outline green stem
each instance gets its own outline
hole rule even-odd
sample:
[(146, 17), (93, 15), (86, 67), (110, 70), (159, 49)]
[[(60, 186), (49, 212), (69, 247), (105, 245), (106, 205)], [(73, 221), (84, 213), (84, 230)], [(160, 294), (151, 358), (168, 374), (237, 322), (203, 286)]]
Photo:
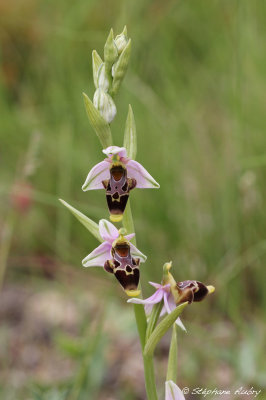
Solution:
[[(127, 204), (123, 217), (123, 225), (125, 229), (126, 229), (128, 234), (131, 233), (135, 233), (134, 223), (133, 220), (130, 204), (130, 200), (129, 198)], [(131, 241), (136, 247), (136, 239), (135, 237), (131, 239)]]
[(134, 304), (134, 310), (136, 322), (140, 340), (141, 345), (142, 349), (142, 353), (144, 350), (145, 344), (146, 330), (147, 326), (146, 317), (143, 305), (139, 304)]
[(158, 400), (157, 392), (156, 389), (155, 378), (153, 361), (153, 357), (151, 356), (143, 356), (144, 367), (145, 381), (146, 392), (148, 400)]
[(166, 381), (171, 380), (176, 383), (177, 373), (177, 357), (178, 353), (177, 336), (177, 327), (175, 323), (174, 322), (172, 333), (172, 337), (169, 352), (168, 363), (167, 376)]
[[(134, 309), (136, 322), (140, 340), (142, 351), (144, 367), (145, 383), (146, 391), (148, 400), (158, 400), (156, 388), (154, 369), (153, 360), (153, 356), (144, 356), (144, 350), (146, 342), (147, 322), (144, 307), (144, 305), (134, 304)], [(129, 199), (127, 205), (123, 218), (123, 225), (128, 233), (135, 233), (134, 225)], [(136, 241), (135, 236), (132, 241), (136, 246)], [(140, 291), (141, 288), (139, 284)]]

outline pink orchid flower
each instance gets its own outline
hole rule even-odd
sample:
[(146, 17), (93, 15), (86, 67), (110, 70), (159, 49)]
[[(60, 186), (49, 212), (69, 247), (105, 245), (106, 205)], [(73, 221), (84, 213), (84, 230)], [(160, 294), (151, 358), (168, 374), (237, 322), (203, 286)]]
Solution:
[(119, 230), (111, 223), (105, 219), (99, 220), (99, 233), (103, 240), (103, 242), (86, 257), (82, 261), (83, 267), (89, 267), (98, 266), (103, 267), (108, 272), (113, 273), (125, 291), (130, 296), (135, 296), (140, 293), (137, 289), (139, 281), (139, 265), (141, 262), (145, 262), (147, 257), (136, 248), (130, 241), (135, 235), (134, 233), (123, 236)]
[[(170, 284), (162, 285), (157, 283), (149, 282), (152, 286), (157, 289), (153, 295), (146, 299), (133, 298), (128, 300), (129, 303), (144, 304), (146, 313), (148, 315), (150, 314), (154, 305), (161, 302), (163, 300), (164, 304), (160, 316), (162, 316), (167, 313), (169, 314), (176, 308), (176, 304), (170, 288)], [(178, 316), (176, 323), (182, 330), (187, 331), (183, 324), (180, 318)]]
[(181, 389), (171, 380), (165, 382), (165, 400), (185, 400), (184, 394), (183, 393)]
[(110, 146), (102, 151), (109, 157), (95, 165), (90, 171), (82, 188), (83, 191), (101, 189), (105, 189), (107, 202), (110, 213), (110, 221), (117, 222), (121, 221), (128, 199), (130, 190), (137, 188), (159, 188), (160, 186), (140, 163), (127, 157), (127, 153), (125, 147)]

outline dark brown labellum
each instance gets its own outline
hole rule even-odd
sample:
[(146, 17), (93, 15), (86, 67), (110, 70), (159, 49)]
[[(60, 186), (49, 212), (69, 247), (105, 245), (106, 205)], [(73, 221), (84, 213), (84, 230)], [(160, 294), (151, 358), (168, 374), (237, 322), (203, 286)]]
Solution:
[(110, 214), (119, 215), (123, 214), (128, 200), (130, 190), (136, 187), (136, 180), (134, 179), (127, 178), (127, 171), (125, 166), (122, 163), (118, 162), (112, 165), (110, 169), (110, 179), (103, 181), (103, 185), (106, 190), (106, 197), (109, 210)]
[(123, 242), (121, 241), (112, 248), (112, 260), (107, 260), (104, 266), (106, 271), (114, 274), (116, 278), (124, 289), (125, 290), (136, 290), (138, 286), (139, 282), (139, 270), (140, 258), (133, 258), (130, 252), (130, 247), (127, 241)]
[(178, 303), (182, 303), (188, 301), (189, 303), (201, 301), (205, 298), (208, 293), (209, 292), (207, 286), (202, 283), (198, 281), (187, 280), (182, 282), (178, 282), (176, 286), (179, 294)]

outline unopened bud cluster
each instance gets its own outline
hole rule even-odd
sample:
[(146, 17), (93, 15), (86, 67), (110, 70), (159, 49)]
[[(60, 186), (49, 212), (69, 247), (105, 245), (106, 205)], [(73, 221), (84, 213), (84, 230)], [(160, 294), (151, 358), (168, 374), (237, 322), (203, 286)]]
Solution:
[(131, 47), (131, 41), (127, 36), (126, 26), (120, 35), (118, 35), (114, 38), (113, 30), (111, 30), (104, 47), (104, 61), (94, 49), (92, 56), (93, 74), (96, 91), (94, 92), (93, 102), (94, 106), (100, 113), (107, 123), (111, 123), (117, 113), (113, 97), (117, 92), (126, 72), (129, 60)]

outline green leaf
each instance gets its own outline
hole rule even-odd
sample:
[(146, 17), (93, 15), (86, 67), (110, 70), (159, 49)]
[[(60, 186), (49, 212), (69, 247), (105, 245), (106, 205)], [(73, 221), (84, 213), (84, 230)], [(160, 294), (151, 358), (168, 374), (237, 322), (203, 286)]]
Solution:
[(94, 51), (93, 49), (92, 56), (92, 63), (93, 73), (93, 77), (95, 88), (99, 87), (98, 86), (98, 72), (99, 68), (103, 62), (101, 58), (95, 49)]
[(107, 123), (100, 113), (95, 107), (92, 102), (89, 98), (85, 93), (83, 93), (84, 101), (88, 117), (91, 125), (95, 131), (104, 149), (112, 145), (112, 136), (109, 124)]
[(114, 64), (118, 57), (118, 53), (117, 48), (115, 44), (114, 39), (113, 29), (111, 29), (104, 47), (104, 59), (107, 73), (111, 71), (112, 67), (113, 63)]
[(103, 242), (103, 241), (99, 233), (99, 228), (98, 224), (73, 207), (63, 200), (61, 199), (58, 200), (64, 205), (64, 206), (68, 208), (71, 213), (84, 225), (86, 229), (88, 229), (93, 236), (98, 240), (101, 242)]
[(176, 382), (177, 374), (177, 353), (178, 349), (177, 344), (177, 325), (174, 323), (173, 325), (171, 342), (170, 347), (168, 361), (167, 376), (166, 381), (173, 380), (171, 381)]
[(124, 144), (123, 144), (127, 151), (127, 156), (132, 159), (134, 160), (136, 158), (137, 148), (137, 141), (136, 128), (134, 116), (133, 111), (131, 105), (129, 105), (128, 113), (125, 127), (124, 140)]
[(189, 302), (186, 302), (179, 305), (159, 323), (150, 336), (146, 343), (144, 351), (144, 356), (152, 356), (157, 344), (172, 325), (181, 313), (188, 303)]
[(109, 93), (113, 96), (116, 94), (119, 88), (126, 73), (129, 62), (131, 51), (131, 40), (130, 38), (126, 46), (119, 57), (118, 61), (117, 62), (114, 67), (113, 80), (112, 87)]

